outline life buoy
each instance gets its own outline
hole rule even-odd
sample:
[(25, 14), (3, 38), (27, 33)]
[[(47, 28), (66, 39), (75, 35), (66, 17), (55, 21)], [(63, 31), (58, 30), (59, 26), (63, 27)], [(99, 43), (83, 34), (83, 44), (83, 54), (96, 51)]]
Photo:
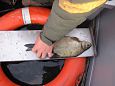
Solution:
[[(48, 83), (43, 86), (75, 86), (76, 83), (78, 85), (83, 74), (85, 69), (86, 63), (86, 59), (85, 57), (79, 58), (74, 58), (70, 57), (72, 58), (67, 58), (64, 63), (64, 65), (61, 71), (55, 79)], [(18, 9), (16, 10), (15, 10), (7, 14), (0, 18), (0, 30), (12, 30), (16, 29), (16, 28), (21, 26), (25, 24), (24, 23), (22, 16), (24, 15), (22, 15), (22, 11), (21, 10), (23, 9)], [(45, 8), (37, 7), (29, 7), (30, 18), (32, 22), (33, 23), (40, 24), (44, 24), (47, 20), (48, 17), (50, 13), (50, 10)], [(16, 84), (9, 80), (3, 71), (1, 67), (0, 68), (0, 86), (18, 86), (20, 85)], [(14, 20), (14, 21), (12, 20), (13, 18)], [(5, 23), (6, 22), (8, 23)]]
[(47, 84), (43, 86), (77, 86), (81, 80), (81, 78), (83, 75), (85, 68), (86, 62), (86, 58), (80, 57), (82, 58), (69, 58), (65, 60), (64, 65), (64, 66), (61, 71), (56, 78)]
[(1, 17), (0, 18), (0, 30), (14, 30), (21, 26), (25, 25), (26, 24), (39, 24), (43, 25), (47, 20), (48, 17), (50, 13), (50, 10), (46, 8), (38, 7), (25, 7), (27, 8), (17, 9), (12, 11), (8, 13)]
[(6, 75), (4, 73), (1, 67), (0, 68), (0, 86), (20, 86), (18, 85), (17, 85), (8, 79)]

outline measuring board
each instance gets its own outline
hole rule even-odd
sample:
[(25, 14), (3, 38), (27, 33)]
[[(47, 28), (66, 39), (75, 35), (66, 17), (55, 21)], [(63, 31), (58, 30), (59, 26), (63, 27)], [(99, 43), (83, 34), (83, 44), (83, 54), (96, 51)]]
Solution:
[[(41, 60), (40, 58), (36, 56), (36, 54), (31, 51), (26, 51), (27, 47), (23, 46), (26, 44), (31, 44), (35, 43), (35, 41), (38, 35), (41, 31), (42, 30), (30, 30), (32, 31), (27, 30), (25, 31), (0, 31), (0, 62), (9, 61), (19, 61), (34, 60)], [(77, 37), (82, 41), (88, 41), (92, 43), (92, 38), (90, 34), (90, 30), (87, 28), (78, 28), (73, 30), (68, 34), (66, 35), (70, 36)], [(87, 57), (94, 56), (94, 48), (93, 46), (91, 47), (80, 55), (77, 57)], [(48, 59), (48, 58), (49, 57), (45, 58)], [(56, 58), (51, 58), (54, 59)], [(63, 58), (58, 58), (61, 59)]]

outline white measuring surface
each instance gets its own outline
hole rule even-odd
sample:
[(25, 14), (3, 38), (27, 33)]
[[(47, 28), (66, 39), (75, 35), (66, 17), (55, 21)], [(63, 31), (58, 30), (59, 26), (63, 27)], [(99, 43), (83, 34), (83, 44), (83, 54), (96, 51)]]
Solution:
[[(7, 61), (18, 61), (33, 60), (40, 60), (36, 55), (36, 54), (31, 51), (26, 51), (27, 47), (23, 46), (26, 44), (35, 43), (35, 42), (37, 35), (41, 32), (39, 31), (0, 31), (0, 62)], [(92, 41), (89, 29), (87, 28), (80, 28), (78, 29), (79, 28), (75, 29), (68, 34), (70, 36), (78, 37), (81, 41), (84, 40), (88, 41), (92, 43)], [(85, 57), (94, 56), (94, 52), (93, 45), (91, 48), (85, 51), (85, 52), (78, 56), (79, 57)]]

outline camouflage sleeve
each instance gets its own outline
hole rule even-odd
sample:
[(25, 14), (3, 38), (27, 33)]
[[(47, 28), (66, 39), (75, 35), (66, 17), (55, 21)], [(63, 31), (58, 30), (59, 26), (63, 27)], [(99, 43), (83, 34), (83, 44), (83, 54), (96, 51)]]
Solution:
[[(103, 3), (99, 4), (98, 5), (94, 7), (94, 3), (93, 3), (89, 6), (91, 7), (92, 4), (93, 7), (91, 8), (90, 8), (88, 7), (86, 11), (86, 9), (82, 9), (83, 7), (84, 6), (86, 5), (87, 7), (89, 4), (87, 6), (86, 1), (86, 0), (73, 0), (73, 2), (72, 3), (68, 2), (67, 3), (62, 1), (68, 1), (66, 0), (60, 0), (62, 2), (58, 2), (60, 1), (58, 0), (55, 0), (53, 4), (51, 13), (46, 24), (44, 25), (44, 29), (42, 33), (41, 31), (41, 37), (42, 41), (49, 45), (50, 45), (54, 42), (62, 38), (63, 37), (69, 32), (77, 26), (79, 25), (86, 20), (88, 16), (94, 12), (102, 6), (106, 0), (97, 0), (98, 1), (103, 1)], [(97, 1), (95, 0), (87, 0), (87, 3), (88, 2)], [(75, 1), (79, 1), (80, 2), (75, 2)], [(82, 3), (83, 5), (83, 6), (81, 4), (79, 3)], [(81, 5), (81, 9), (80, 7), (80, 6)], [(84, 4), (83, 4), (83, 3), (84, 1)], [(82, 10), (79, 10), (80, 9)]]

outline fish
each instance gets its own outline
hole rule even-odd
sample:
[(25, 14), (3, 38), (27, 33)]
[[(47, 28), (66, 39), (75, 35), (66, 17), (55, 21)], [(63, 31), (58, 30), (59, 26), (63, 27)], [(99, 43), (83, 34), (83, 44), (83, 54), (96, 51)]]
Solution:
[[(91, 43), (87, 41), (81, 41), (79, 38), (75, 37), (66, 36), (64, 37), (60, 40), (56, 41), (54, 44), (53, 50), (54, 56), (51, 57), (57, 57), (55, 58), (60, 57), (73, 57), (77, 56), (81, 54), (92, 46), (92, 43)], [(35, 44), (25, 44), (24, 46), (28, 47), (29, 48), (25, 50), (28, 51), (32, 50), (32, 49), (34, 45)]]
[(81, 54), (92, 46), (92, 44), (91, 43), (87, 41), (82, 41), (78, 39), (80, 38), (75, 37), (65, 36), (65, 37), (55, 43), (54, 44), (54, 48), (53, 52), (57, 54), (58, 56), (63, 57), (68, 57), (77, 56)]

